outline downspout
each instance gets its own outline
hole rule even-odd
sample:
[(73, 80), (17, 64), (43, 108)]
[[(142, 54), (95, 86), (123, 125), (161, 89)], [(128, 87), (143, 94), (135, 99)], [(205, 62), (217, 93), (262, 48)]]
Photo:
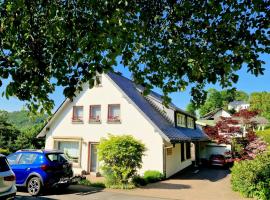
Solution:
[(163, 145), (163, 173), (166, 178), (166, 149), (164, 143)]

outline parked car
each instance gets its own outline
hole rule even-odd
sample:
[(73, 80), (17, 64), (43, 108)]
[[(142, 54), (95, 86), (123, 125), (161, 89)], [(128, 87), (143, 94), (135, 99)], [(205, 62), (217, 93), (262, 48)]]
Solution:
[(15, 175), (12, 170), (11, 170), (9, 165), (5, 156), (0, 154), (0, 199), (14, 199), (14, 198), (16, 195), (16, 191), (17, 191), (15, 183), (15, 179), (16, 179)]
[(224, 155), (218, 154), (212, 154), (210, 157), (209, 161), (211, 166), (218, 166), (225, 167), (226, 165), (226, 159)]
[(26, 187), (29, 194), (35, 196), (39, 194), (44, 188), (50, 188), (55, 186), (62, 187), (67, 187), (70, 185), (73, 176), (72, 165), (68, 160), (62, 151), (48, 150), (20, 150), (15, 153), (9, 155), (7, 158), (10, 164), (10, 165), (16, 176), (16, 185)]

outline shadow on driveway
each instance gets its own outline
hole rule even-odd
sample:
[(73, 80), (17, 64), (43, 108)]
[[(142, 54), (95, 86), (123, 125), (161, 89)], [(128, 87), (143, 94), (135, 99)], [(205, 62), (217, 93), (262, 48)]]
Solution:
[(230, 174), (230, 170), (218, 167), (203, 167), (197, 168), (191, 167), (178, 173), (171, 177), (170, 179), (190, 180), (208, 180), (212, 182), (220, 181), (221, 180), (225, 178)]
[(175, 190), (188, 189), (192, 187), (189, 185), (182, 184), (176, 183), (178, 184), (173, 183), (170, 183), (165, 181), (161, 181), (161, 182), (154, 183), (146, 185), (147, 186), (141, 187), (144, 189), (156, 189), (165, 190), (170, 189), (174, 190), (177, 189)]
[(57, 200), (54, 198), (40, 197), (36, 197), (21, 195), (16, 195), (15, 200), (22, 200), (20, 199), (25, 200), (38, 200), (36, 199), (41, 200)]
[(228, 169), (216, 168), (192, 168), (192, 167), (178, 173), (172, 177), (163, 181), (151, 184), (129, 191), (117, 190), (113, 192), (122, 193), (135, 196), (138, 195), (155, 198), (176, 200), (241, 200), (245, 200), (240, 195), (232, 191), (230, 183), (230, 172)]
[[(68, 195), (70, 194), (82, 196), (93, 194), (100, 192), (104, 189), (103, 188), (99, 188), (86, 186), (78, 185), (72, 185), (65, 189), (54, 188), (45, 190), (42, 192), (41, 196), (38, 196), (38, 200), (51, 200), (55, 198), (50, 198), (50, 196), (55, 196)], [(23, 195), (18, 195), (17, 196), (18, 198), (16, 199), (25, 199), (29, 200), (33, 199), (37, 199), (37, 197), (33, 197), (29, 196), (25, 188), (18, 188), (18, 192)], [(27, 195), (27, 199), (26, 197)]]

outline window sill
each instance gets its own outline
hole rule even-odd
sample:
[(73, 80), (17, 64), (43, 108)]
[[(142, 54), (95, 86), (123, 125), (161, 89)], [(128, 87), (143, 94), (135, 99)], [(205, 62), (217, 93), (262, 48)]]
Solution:
[(101, 124), (101, 121), (89, 120), (89, 124)]
[(107, 123), (110, 124), (121, 124), (121, 121), (120, 120), (116, 121), (109, 121), (108, 119)]
[(72, 124), (84, 124), (84, 122), (82, 121), (76, 121), (72, 120)]
[(184, 125), (179, 125), (178, 123), (177, 127), (182, 128), (188, 128)]

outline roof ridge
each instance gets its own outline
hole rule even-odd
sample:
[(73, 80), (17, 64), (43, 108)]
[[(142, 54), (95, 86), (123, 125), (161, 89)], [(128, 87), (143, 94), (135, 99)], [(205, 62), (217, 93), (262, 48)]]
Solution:
[[(123, 75), (116, 72), (111, 71), (110, 73), (112, 73), (121, 77), (127, 80), (133, 84), (135, 88), (140, 90), (146, 88), (143, 85), (139, 84), (137, 84), (132, 80), (124, 76)], [(182, 109), (177, 106), (172, 102), (171, 103), (170, 101), (169, 106), (172, 108), (176, 110), (178, 110), (188, 115), (196, 118), (197, 117), (193, 115)], [(160, 102), (161, 102), (159, 98), (155, 96), (163, 97), (162, 96), (162, 94), (159, 94), (159, 93), (152, 90), (150, 90), (148, 95), (152, 97), (156, 100)], [(153, 95), (150, 94), (152, 93)]]

